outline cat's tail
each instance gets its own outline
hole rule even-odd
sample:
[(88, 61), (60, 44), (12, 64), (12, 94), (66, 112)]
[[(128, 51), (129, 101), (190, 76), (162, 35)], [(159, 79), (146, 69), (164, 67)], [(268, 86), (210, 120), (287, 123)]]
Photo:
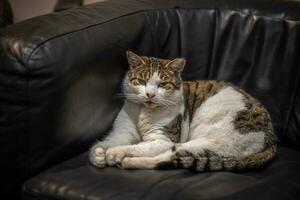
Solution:
[(276, 156), (277, 148), (276, 144), (268, 147), (261, 152), (256, 153), (248, 156), (239, 158), (235, 157), (222, 157), (215, 154), (209, 151), (205, 151), (205, 153), (196, 156), (188, 153), (183, 153), (175, 154), (171, 162), (159, 163), (156, 168), (162, 169), (167, 168), (171, 168), (171, 166), (178, 168), (192, 168), (199, 172), (208, 171), (218, 171), (222, 170), (227, 171), (239, 171), (255, 169), (262, 167), (268, 164)]

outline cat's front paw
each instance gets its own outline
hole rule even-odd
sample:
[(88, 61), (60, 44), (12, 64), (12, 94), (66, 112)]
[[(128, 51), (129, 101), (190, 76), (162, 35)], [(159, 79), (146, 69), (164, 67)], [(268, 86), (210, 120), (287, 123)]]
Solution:
[(113, 147), (109, 149), (106, 152), (106, 161), (109, 166), (117, 166), (121, 165), (121, 163), (123, 159), (126, 155), (126, 154), (123, 148), (119, 147)]
[(102, 148), (98, 146), (97, 146), (95, 147), (94, 147), (90, 150), (89, 159), (91, 163), (95, 166), (99, 168), (104, 168), (106, 164), (105, 154), (105, 150)]
[(177, 148), (174, 155), (171, 158), (171, 159), (175, 166), (185, 168), (189, 168), (193, 165), (194, 159), (193, 155), (188, 151), (183, 149)]

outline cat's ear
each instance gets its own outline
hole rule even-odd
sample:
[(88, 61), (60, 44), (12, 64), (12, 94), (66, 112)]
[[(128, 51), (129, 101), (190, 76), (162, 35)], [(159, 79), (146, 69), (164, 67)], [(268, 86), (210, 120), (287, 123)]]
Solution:
[(187, 61), (183, 58), (177, 58), (169, 62), (166, 66), (171, 68), (176, 71), (180, 73), (182, 72), (185, 66), (186, 62)]
[(145, 64), (144, 60), (139, 56), (131, 51), (126, 51), (127, 56), (127, 60), (130, 67), (132, 68), (138, 66), (142, 64)]

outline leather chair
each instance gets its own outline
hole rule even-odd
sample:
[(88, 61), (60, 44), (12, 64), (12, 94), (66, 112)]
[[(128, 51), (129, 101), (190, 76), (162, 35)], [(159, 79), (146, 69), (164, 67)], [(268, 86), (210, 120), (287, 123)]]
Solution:
[[(7, 199), (22, 197), (27, 200), (40, 199), (83, 199), (119, 199), (124, 200), (141, 199), (145, 200), (172, 199), (176, 200), (211, 199), (279, 199), (296, 199), (300, 197), (300, 93), (300, 2), (296, 0), (214, 0), (126, 0), (116, 1), (102, 2), (84, 7), (38, 17), (9, 26), (0, 31), (0, 123), (1, 195)], [(185, 80), (210, 79), (229, 81), (241, 87), (261, 101), (270, 112), (279, 144), (278, 156), (270, 165), (262, 169), (237, 173), (227, 172), (217, 172), (195, 173), (186, 169), (170, 170), (122, 170), (115, 168), (96, 169), (88, 163), (87, 150), (96, 140), (104, 137), (111, 125), (122, 104), (122, 100), (116, 98), (114, 94), (120, 91), (120, 83), (128, 67), (124, 52), (129, 49), (139, 54), (164, 58), (186, 57), (187, 65), (183, 76)]]
[(9, 0), (1, 0), (0, 3), (0, 28), (1, 28), (13, 23), (13, 16), (11, 7), (9, 2), (7, 1)]

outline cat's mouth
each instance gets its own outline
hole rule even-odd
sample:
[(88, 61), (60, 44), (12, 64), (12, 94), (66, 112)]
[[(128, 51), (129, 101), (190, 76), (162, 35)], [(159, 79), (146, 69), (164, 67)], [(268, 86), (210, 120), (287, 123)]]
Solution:
[(152, 108), (157, 107), (157, 104), (154, 102), (149, 100), (149, 101), (144, 102), (144, 105), (147, 107)]

